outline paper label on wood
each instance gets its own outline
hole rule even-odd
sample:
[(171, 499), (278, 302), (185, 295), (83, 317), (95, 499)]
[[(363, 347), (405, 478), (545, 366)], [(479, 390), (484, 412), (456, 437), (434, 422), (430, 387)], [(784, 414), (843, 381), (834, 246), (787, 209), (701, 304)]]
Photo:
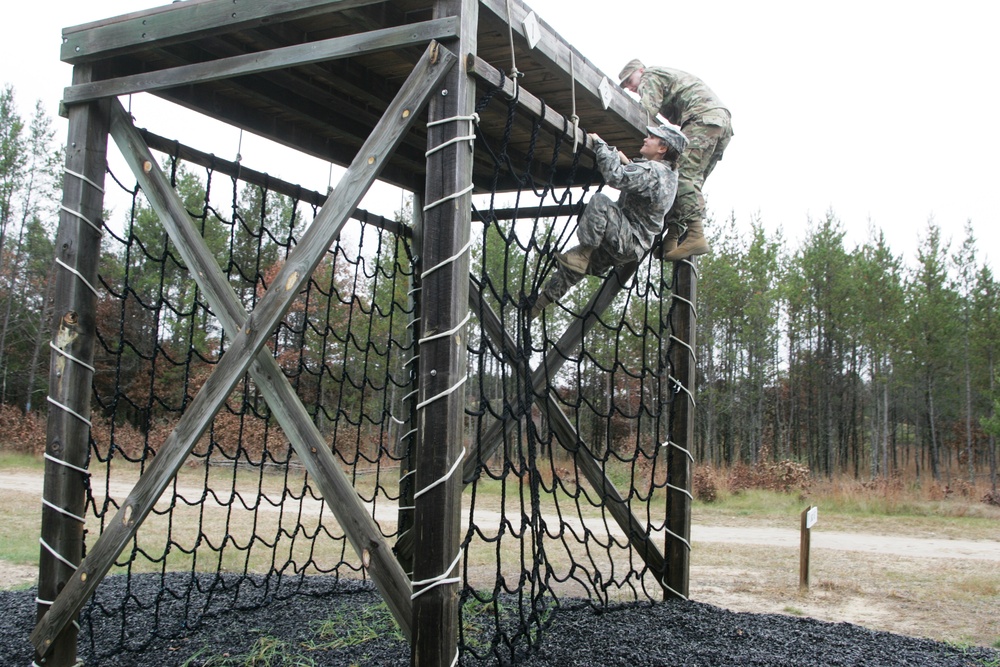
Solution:
[(528, 44), (529, 48), (533, 49), (541, 39), (541, 31), (535, 13), (532, 11), (524, 18), (523, 23), (524, 34)]
[(810, 508), (807, 512), (806, 519), (806, 528), (810, 529), (817, 523), (818, 519), (818, 508), (814, 506)]
[(599, 86), (599, 90), (604, 108), (606, 111), (610, 106), (611, 101), (613, 97), (615, 87), (605, 76)]

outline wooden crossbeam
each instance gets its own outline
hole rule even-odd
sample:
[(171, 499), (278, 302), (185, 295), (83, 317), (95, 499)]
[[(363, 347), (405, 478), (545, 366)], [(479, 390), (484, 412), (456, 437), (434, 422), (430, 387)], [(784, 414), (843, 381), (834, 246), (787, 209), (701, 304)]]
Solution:
[[(146, 145), (150, 148), (211, 170), (238, 179), (243, 182), (316, 206), (321, 206), (327, 199), (328, 195), (301, 186), (247, 167), (235, 161), (226, 160), (140, 128), (139, 133)], [(412, 228), (395, 220), (357, 207), (350, 216), (355, 220), (367, 224), (371, 224), (383, 230), (405, 238), (412, 238)]]
[(573, 123), (566, 117), (520, 86), (515, 87), (515, 83), (510, 79), (502, 75), (500, 71), (478, 56), (471, 55), (467, 57), (469, 71), (485, 83), (491, 84), (498, 87), (504, 95), (510, 99), (516, 97), (519, 106), (541, 119), (542, 123), (559, 133), (572, 142), (578, 142), (593, 155), (594, 144), (592, 139), (580, 129), (573, 129)]
[(242, 375), (247, 372), (279, 322), (315, 269), (355, 208), (436, 87), (458, 59), (434, 42), (427, 49), (335, 190), (280, 270), (253, 312), (240, 325), (228, 349), (122, 505), (47, 613), (29, 637), (39, 653), (44, 654), (60, 631), (77, 614), (123, 549), (134, 537), (140, 525), (206, 430)]
[(447, 17), (428, 21), (258, 52), (111, 79), (73, 85), (64, 89), (63, 102), (68, 105), (107, 97), (154, 91), (265, 72), (290, 67), (399, 48), (416, 44), (425, 44), (432, 40), (454, 37), (458, 26), (458, 17)]
[(242, 0), (237, 4), (232, 0), (188, 0), (182, 3), (169, 4), (159, 7), (64, 29), (60, 57), (64, 62), (75, 63), (176, 43), (209, 33), (219, 35), (244, 29), (325, 14), (379, 3), (382, 0)]
[[(538, 23), (541, 38), (533, 50), (538, 56), (554, 65), (557, 72), (572, 73), (575, 78), (571, 83), (581, 96), (586, 95), (597, 107), (602, 107), (600, 86), (605, 75), (578, 51), (564, 42), (548, 24), (539, 18)], [(481, 0), (482, 6), (506, 24), (509, 18), (510, 25), (520, 38), (524, 37), (524, 19), (532, 9), (519, 0)], [(643, 109), (624, 92), (619, 90), (612, 97), (609, 110), (617, 114), (634, 126), (641, 136), (645, 136), (646, 118)], [(617, 84), (617, 80), (610, 83)]]
[[(569, 351), (577, 347), (585, 334), (598, 319), (598, 314), (605, 312), (626, 283), (635, 273), (638, 264), (632, 263), (618, 269), (604, 281), (600, 290), (592, 297), (583, 317), (574, 321), (538, 368), (531, 372), (532, 394), (535, 402), (548, 418), (551, 427), (560, 445), (573, 454), (576, 462), (586, 478), (649, 568), (660, 577), (664, 571), (664, 557), (651, 539), (647, 530), (628, 508), (627, 503), (607, 476), (560, 406), (551, 392), (544, 390), (548, 378), (556, 374), (569, 355)], [(478, 314), (487, 334), (503, 347), (506, 360), (522, 375), (527, 368), (527, 361), (523, 359), (509, 333), (504, 329), (498, 315), (481, 299), (479, 290), (472, 289), (470, 293), (471, 308)], [(502, 441), (502, 433), (523, 415), (514, 415), (497, 421), (484, 438), (485, 446), (467, 456), (464, 466), (464, 479), (468, 484), (475, 475), (480, 463), (494, 453)]]

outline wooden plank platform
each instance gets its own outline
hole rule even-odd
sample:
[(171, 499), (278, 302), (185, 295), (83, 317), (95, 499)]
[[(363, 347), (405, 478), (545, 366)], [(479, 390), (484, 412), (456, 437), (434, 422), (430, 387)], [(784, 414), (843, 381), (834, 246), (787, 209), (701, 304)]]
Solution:
[[(442, 34), (445, 23), (432, 23), (433, 0), (218, 0), (188, 0), (64, 29), (61, 58), (70, 64), (93, 63), (98, 76), (87, 87), (67, 88), (66, 103), (78, 103), (99, 94), (118, 94), (140, 89), (343, 167), (350, 163), (432, 37), (450, 43)], [(599, 90), (605, 75), (537, 16), (540, 40), (532, 49), (523, 35), (523, 19), (533, 10), (518, 0), (481, 0), (476, 54), (457, 54), (477, 75), (477, 98), (496, 85), (483, 72), (502, 77), (515, 63), (526, 100), (545, 105), (567, 119), (567, 129), (575, 107), (580, 133), (595, 132), (614, 145), (635, 146), (645, 134), (645, 117), (638, 104), (618, 87), (611, 72), (613, 92), (609, 109), (604, 109)], [(426, 127), (417, 122), (387, 165), (381, 179), (414, 192), (422, 191), (425, 180)], [(481, 133), (496, 146), (506, 124), (505, 95), (498, 93), (495, 101), (481, 112)], [(530, 105), (525, 103), (508, 145), (512, 156), (525, 155), (531, 138)], [(538, 133), (535, 156), (548, 164), (560, 124), (547, 115), (545, 127)], [(486, 150), (476, 151), (473, 179), (478, 191), (490, 190), (493, 164)], [(561, 146), (557, 167), (563, 179), (572, 164), (573, 140), (568, 135)], [(595, 177), (591, 169), (576, 172), (574, 181), (579, 185)], [(514, 54), (507, 25), (508, 15), (513, 26)], [(370, 32), (374, 46), (363, 47)], [(392, 35), (380, 43), (378, 35)]]

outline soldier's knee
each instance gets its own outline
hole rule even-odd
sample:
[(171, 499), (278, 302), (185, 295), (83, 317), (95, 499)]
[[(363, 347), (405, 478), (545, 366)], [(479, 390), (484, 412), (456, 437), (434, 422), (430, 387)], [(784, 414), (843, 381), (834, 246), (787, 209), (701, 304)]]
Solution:
[(602, 193), (595, 193), (591, 198), (584, 210), (585, 217), (591, 217), (598, 215), (604, 217), (607, 213), (615, 204), (608, 196)]

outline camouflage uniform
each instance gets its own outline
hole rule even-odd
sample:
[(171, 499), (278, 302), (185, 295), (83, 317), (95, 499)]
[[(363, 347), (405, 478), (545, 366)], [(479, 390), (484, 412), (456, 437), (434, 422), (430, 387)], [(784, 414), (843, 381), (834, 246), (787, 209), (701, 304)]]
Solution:
[(711, 89), (697, 77), (679, 70), (657, 67), (647, 67), (641, 76), (637, 91), (652, 123), (658, 113), (681, 127), (689, 142), (678, 164), (679, 180), (676, 200), (667, 222), (679, 226), (682, 232), (693, 222), (704, 219), (705, 205), (702, 189), (704, 182), (722, 156), (733, 134), (730, 113)]
[[(586, 272), (592, 275), (603, 275), (608, 269), (641, 259), (649, 250), (655, 237), (662, 231), (664, 219), (671, 207), (677, 194), (678, 176), (674, 168), (666, 161), (638, 159), (626, 165), (621, 164), (618, 150), (598, 140), (595, 146), (598, 167), (607, 183), (621, 192), (618, 201), (614, 202), (603, 193), (594, 193), (580, 217), (577, 234), (580, 245), (595, 247)], [(558, 264), (556, 270), (542, 291), (553, 302), (557, 301), (585, 275)]]

